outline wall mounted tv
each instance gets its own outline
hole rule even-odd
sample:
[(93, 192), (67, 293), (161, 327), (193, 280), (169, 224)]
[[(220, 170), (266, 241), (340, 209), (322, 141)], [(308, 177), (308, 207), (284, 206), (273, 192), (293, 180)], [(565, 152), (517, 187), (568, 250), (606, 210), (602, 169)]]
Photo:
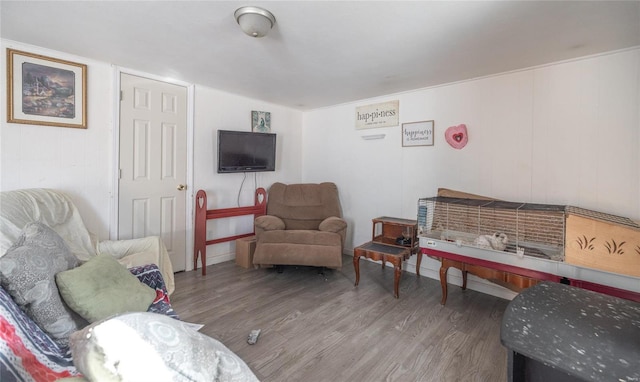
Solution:
[(218, 173), (256, 172), (271, 171), (275, 171), (276, 143), (276, 134), (270, 133), (258, 133), (238, 131), (222, 130), (218, 130)]

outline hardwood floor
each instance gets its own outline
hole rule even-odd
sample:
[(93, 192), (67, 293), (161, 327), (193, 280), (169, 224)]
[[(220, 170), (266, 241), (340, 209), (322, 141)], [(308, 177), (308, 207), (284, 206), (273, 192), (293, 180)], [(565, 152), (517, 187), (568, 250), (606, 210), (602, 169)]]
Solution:
[[(199, 271), (176, 273), (176, 290), (171, 299), (175, 309), (183, 320), (206, 325), (200, 331), (219, 340), (246, 361), (259, 379), (267, 381), (505, 381), (507, 372), (506, 351), (499, 340), (501, 320), (508, 301), (470, 290), (464, 291), (450, 285), (447, 306), (440, 305), (441, 289), (438, 281), (404, 272), (400, 284), (400, 299), (393, 298), (393, 268), (388, 266), (383, 271), (380, 265), (364, 260), (360, 262), (360, 285), (354, 288), (355, 275), (351, 256), (344, 256), (342, 269), (319, 272), (317, 268), (288, 266), (280, 274), (274, 269), (243, 269), (232, 261), (210, 266), (204, 278)], [(251, 329), (262, 329), (256, 345), (247, 344), (246, 339)]]

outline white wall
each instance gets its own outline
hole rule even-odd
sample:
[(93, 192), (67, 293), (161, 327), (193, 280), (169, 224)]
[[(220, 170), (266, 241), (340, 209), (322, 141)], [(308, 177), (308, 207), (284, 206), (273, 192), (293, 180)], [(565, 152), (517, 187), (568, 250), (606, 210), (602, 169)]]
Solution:
[[(304, 117), (303, 150), (303, 180), (308, 182), (333, 181), (338, 185), (344, 214), (349, 223), (349, 237), (345, 246), (351, 248), (371, 239), (371, 218), (384, 215), (415, 219), (418, 198), (435, 195), (439, 186), (515, 201), (573, 205), (640, 220), (640, 48), (469, 81), (360, 101), (307, 112)], [(401, 147), (401, 127), (355, 130), (355, 107), (395, 99), (400, 101), (400, 123), (435, 120), (435, 146)], [(451, 148), (443, 138), (446, 127), (465, 123), (469, 131), (469, 143), (462, 151)], [(438, 263), (425, 257), (422, 273), (437, 278)], [(379, 133), (387, 134), (383, 140), (364, 141), (359, 136)], [(476, 288), (500, 288), (491, 286), (476, 285)], [(409, 263), (416, 264), (413, 256)]]
[[(87, 227), (102, 239), (108, 238), (111, 192), (113, 113), (113, 76), (112, 68), (109, 64), (28, 45), (1, 39), (2, 59), (2, 90), (0, 94), (2, 113), (0, 124), (0, 190), (7, 190), (27, 188), (52, 188), (61, 190), (69, 194), (79, 209)], [(87, 64), (88, 129), (65, 128), (35, 125), (8, 124), (6, 116), (6, 47), (79, 63)]]
[[(254, 188), (262, 187), (268, 190), (271, 184), (277, 181), (285, 183), (299, 183), (302, 178), (302, 150), (301, 146), (302, 122), (302, 112), (281, 106), (234, 95), (206, 87), (196, 86), (195, 106), (194, 175), (194, 191), (202, 189), (207, 192), (208, 209), (254, 205)], [(271, 132), (277, 134), (276, 149), (276, 172), (248, 173), (243, 185), (244, 174), (217, 174), (217, 130), (232, 130), (251, 131), (251, 110), (266, 111), (271, 112)], [(251, 232), (253, 228), (253, 217), (247, 216), (207, 222), (207, 238), (211, 239)], [(235, 250), (234, 243), (223, 243), (207, 247), (207, 264), (215, 263), (233, 258)]]

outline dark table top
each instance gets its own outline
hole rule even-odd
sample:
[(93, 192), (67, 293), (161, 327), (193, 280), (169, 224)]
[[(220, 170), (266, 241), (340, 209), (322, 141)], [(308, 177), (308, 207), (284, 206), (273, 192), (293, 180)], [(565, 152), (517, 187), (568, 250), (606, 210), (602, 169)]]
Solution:
[(361, 250), (377, 252), (384, 254), (398, 256), (402, 256), (407, 254), (412, 248), (390, 245), (385, 244), (377, 242), (368, 242), (355, 248), (355, 250)]
[(554, 282), (543, 282), (522, 292), (508, 305), (503, 317), (501, 336), (502, 344), (511, 350), (577, 377), (589, 381), (640, 381), (640, 304), (634, 302)]

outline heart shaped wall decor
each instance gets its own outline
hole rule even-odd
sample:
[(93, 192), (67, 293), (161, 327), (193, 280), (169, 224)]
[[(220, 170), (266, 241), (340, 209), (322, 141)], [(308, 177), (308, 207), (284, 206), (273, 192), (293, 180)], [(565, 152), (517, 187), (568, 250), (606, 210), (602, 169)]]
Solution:
[(461, 124), (457, 126), (452, 126), (446, 129), (445, 134), (445, 139), (449, 144), (451, 146), (456, 149), (461, 149), (466, 146), (468, 141), (468, 137), (467, 128), (465, 124)]

